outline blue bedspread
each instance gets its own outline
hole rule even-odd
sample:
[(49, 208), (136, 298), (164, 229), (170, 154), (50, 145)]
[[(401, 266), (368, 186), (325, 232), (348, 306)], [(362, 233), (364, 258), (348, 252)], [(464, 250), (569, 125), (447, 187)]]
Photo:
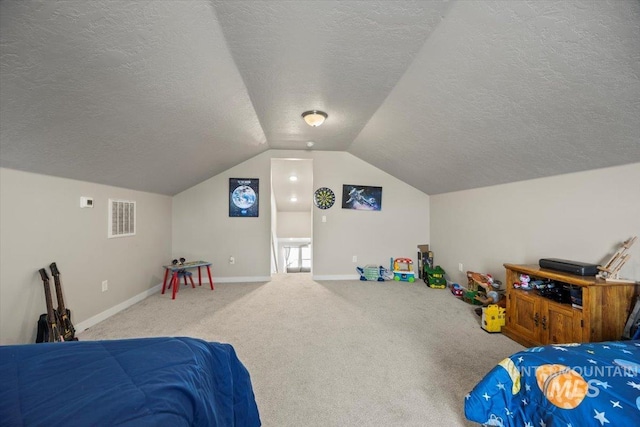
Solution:
[(249, 374), (229, 344), (211, 343), (191, 338), (145, 338), (108, 341), (85, 341), (7, 346), (0, 347), (0, 424), (10, 426), (45, 426), (66, 425), (91, 426), (260, 426), (260, 421)]
[(619, 426), (640, 426), (640, 341), (618, 341), (614, 342), (557, 345), (532, 348), (515, 354), (504, 360), (484, 377), (466, 397), (465, 414), (469, 420), (492, 426), (554, 427)]

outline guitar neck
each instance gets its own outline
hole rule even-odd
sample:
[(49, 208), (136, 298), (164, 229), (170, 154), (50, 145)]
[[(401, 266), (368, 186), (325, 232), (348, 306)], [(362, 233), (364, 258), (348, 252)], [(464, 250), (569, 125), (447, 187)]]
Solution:
[(60, 273), (55, 262), (50, 265), (50, 267), (54, 280), (58, 305), (58, 311), (62, 316), (66, 312), (62, 290), (60, 278)]
[(62, 291), (61, 282), (60, 283), (59, 275), (54, 275), (54, 279), (56, 294), (58, 305), (58, 311), (61, 315), (66, 312)]
[(52, 299), (50, 286), (49, 279), (44, 269), (40, 269), (40, 273), (43, 279), (44, 288), (46, 304), (47, 308), (47, 315), (50, 326), (57, 326), (55, 316)]

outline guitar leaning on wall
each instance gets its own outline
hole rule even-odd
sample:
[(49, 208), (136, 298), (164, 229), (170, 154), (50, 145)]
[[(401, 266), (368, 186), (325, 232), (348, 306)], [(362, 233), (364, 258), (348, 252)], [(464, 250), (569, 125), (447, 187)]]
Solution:
[(56, 311), (54, 310), (53, 305), (49, 280), (49, 276), (47, 274), (45, 268), (39, 270), (44, 286), (46, 303), (47, 309), (47, 313), (40, 315), (38, 322), (38, 327), (36, 343), (49, 342), (58, 342), (64, 340), (61, 334), (58, 326), (59, 324), (58, 315)]
[(62, 336), (65, 341), (75, 341), (79, 340), (75, 336), (75, 329), (71, 321), (71, 314), (69, 309), (65, 308), (60, 277), (60, 273), (55, 262), (50, 264), (50, 269), (54, 279), (58, 304), (57, 312), (60, 323), (60, 329)]

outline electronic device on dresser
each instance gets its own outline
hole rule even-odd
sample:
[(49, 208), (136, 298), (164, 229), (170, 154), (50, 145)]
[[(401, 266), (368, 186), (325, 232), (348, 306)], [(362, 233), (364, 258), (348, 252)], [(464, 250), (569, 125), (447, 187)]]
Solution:
[(564, 272), (581, 276), (595, 276), (598, 272), (598, 265), (580, 262), (554, 258), (544, 258), (539, 260), (539, 267)]

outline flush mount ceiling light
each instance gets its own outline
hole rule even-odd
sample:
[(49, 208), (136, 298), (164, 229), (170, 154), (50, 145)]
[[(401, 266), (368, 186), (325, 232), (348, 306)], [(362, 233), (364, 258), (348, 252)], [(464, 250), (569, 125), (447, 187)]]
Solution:
[(317, 127), (324, 123), (325, 119), (329, 116), (325, 112), (317, 110), (310, 110), (302, 113), (302, 117), (308, 125), (313, 127)]
[(290, 181), (293, 182), (294, 182), (298, 180), (298, 177), (294, 175), (291, 175), (289, 178)]
[(291, 202), (297, 202), (297, 198), (296, 196), (292, 196), (290, 199)]

